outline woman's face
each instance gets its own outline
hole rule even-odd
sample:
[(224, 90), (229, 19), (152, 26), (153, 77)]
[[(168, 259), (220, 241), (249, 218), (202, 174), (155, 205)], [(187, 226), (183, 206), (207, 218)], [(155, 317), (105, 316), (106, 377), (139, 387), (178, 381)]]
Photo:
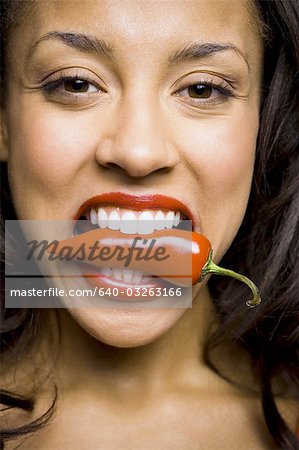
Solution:
[[(238, 0), (168, 0), (164, 1), (126, 0), (61, 0), (37, 2), (11, 36), (9, 52), (6, 119), (8, 136), (8, 158), (11, 188), (18, 219), (54, 220), (72, 219), (86, 200), (104, 193), (120, 191), (138, 196), (159, 194), (176, 198), (185, 204), (193, 214), (195, 231), (205, 234), (212, 243), (215, 259), (219, 260), (228, 249), (243, 219), (250, 191), (259, 121), (259, 106), (262, 58), (262, 47), (246, 1)], [(139, 345), (157, 338), (176, 322), (183, 312), (179, 310), (148, 310), (131, 312), (108, 310), (95, 312), (82, 309), (71, 312), (80, 325), (98, 338), (110, 344), (124, 346)]]

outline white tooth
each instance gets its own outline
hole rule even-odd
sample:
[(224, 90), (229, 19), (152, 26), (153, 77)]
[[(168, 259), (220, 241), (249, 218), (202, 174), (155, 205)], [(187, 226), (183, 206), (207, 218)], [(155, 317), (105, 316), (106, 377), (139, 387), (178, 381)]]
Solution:
[(108, 228), (112, 230), (119, 230), (120, 226), (120, 217), (117, 211), (115, 210), (113, 210), (110, 214), (108, 220)]
[(174, 220), (174, 224), (173, 224), (176, 228), (179, 224), (180, 220), (180, 212), (178, 212), (180, 211), (176, 212)]
[(164, 215), (162, 211), (159, 211), (155, 214), (154, 219), (154, 226), (155, 230), (163, 230), (165, 227), (165, 219)]
[(97, 224), (97, 214), (95, 209), (93, 207), (90, 212), (90, 219), (92, 224), (95, 225)]
[(138, 222), (138, 234), (149, 234), (153, 233), (154, 229), (154, 221), (153, 212), (149, 211), (144, 211), (139, 215)]
[(166, 228), (171, 229), (173, 227), (174, 217), (174, 213), (173, 211), (169, 211), (166, 215), (165, 220), (166, 218)]
[(132, 270), (127, 269), (123, 269), (123, 278), (125, 282), (130, 283), (131, 283), (133, 279), (134, 271)]
[(138, 231), (138, 221), (137, 214), (131, 211), (125, 211), (122, 215), (120, 226), (120, 231), (125, 234), (136, 234)]
[(99, 208), (97, 216), (97, 219), (99, 227), (103, 229), (106, 228), (107, 228), (108, 222), (108, 216), (106, 212), (103, 208)]
[(112, 268), (112, 273), (114, 278), (118, 280), (123, 280), (123, 276), (122, 272), (124, 272), (120, 269), (116, 268)]
[(108, 267), (104, 267), (100, 269), (100, 272), (104, 275), (108, 277), (110, 277), (112, 274), (112, 269)]
[(143, 275), (143, 271), (135, 270), (134, 271), (133, 280), (132, 280), (134, 284), (139, 284), (142, 279)]
[(150, 276), (146, 276), (145, 278), (145, 275), (142, 279), (142, 284), (144, 284), (151, 283), (153, 280), (154, 279)]

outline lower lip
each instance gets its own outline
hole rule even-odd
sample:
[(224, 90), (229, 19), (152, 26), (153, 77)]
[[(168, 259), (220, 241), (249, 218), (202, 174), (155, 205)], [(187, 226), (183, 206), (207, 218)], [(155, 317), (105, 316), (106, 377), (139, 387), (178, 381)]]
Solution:
[(150, 295), (150, 292), (155, 292), (155, 289), (159, 288), (161, 289), (165, 288), (166, 289), (173, 285), (166, 281), (159, 278), (153, 277), (151, 281), (147, 281), (144, 283), (140, 282), (140, 284), (131, 284), (121, 280), (106, 276), (97, 271), (90, 269), (81, 269), (83, 277), (87, 280), (90, 285), (96, 287), (104, 293), (105, 291), (110, 292), (110, 294), (99, 296), (99, 298), (104, 298), (112, 301), (116, 301), (120, 300), (125, 301), (133, 301), (138, 302), (153, 301), (158, 297), (154, 295)]

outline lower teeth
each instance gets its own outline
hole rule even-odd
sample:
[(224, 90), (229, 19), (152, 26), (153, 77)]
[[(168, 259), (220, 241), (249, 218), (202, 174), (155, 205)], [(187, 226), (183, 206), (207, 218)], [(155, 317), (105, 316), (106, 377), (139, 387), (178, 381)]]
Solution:
[(134, 270), (123, 269), (111, 268), (101, 268), (100, 273), (107, 277), (115, 279), (119, 281), (123, 281), (128, 283), (135, 284), (137, 285), (142, 283), (143, 284), (152, 280), (150, 276), (145, 276), (145, 275), (142, 271)]

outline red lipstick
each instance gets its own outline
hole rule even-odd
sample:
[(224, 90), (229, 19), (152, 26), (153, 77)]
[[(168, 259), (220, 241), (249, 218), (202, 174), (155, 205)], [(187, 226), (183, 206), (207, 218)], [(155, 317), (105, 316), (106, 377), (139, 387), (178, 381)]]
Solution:
[(109, 192), (111, 193), (106, 193), (90, 198), (82, 204), (75, 216), (75, 220), (77, 220), (90, 208), (97, 205), (106, 206), (112, 206), (126, 208), (135, 210), (154, 209), (163, 209), (179, 211), (186, 215), (194, 224), (194, 216), (188, 207), (182, 202), (172, 197), (166, 196), (160, 194), (152, 195), (143, 195), (137, 196), (120, 192)]

